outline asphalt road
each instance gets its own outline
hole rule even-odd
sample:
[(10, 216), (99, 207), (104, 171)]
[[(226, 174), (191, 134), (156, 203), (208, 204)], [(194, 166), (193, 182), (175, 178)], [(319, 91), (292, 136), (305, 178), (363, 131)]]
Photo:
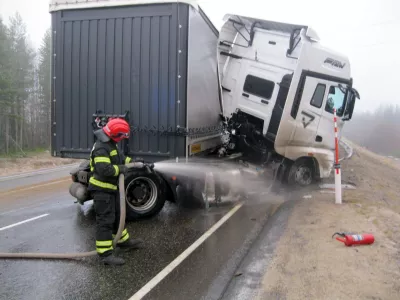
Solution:
[[(272, 214), (284, 200), (299, 198), (289, 194), (264, 194), (258, 199), (227, 201), (218, 207), (212, 206), (209, 210), (180, 208), (173, 204), (167, 203), (160, 215), (153, 219), (127, 224), (130, 233), (145, 240), (144, 248), (132, 252), (118, 253), (128, 261), (123, 267), (111, 267), (100, 265), (96, 257), (78, 261), (10, 260), (0, 260), (0, 299), (128, 299), (142, 288), (170, 263), (181, 256), (183, 252), (214, 225), (236, 207), (237, 211), (184, 260), (148, 292), (144, 299), (218, 299), (226, 292), (226, 288), (235, 276), (236, 269), (258, 235), (268, 222)], [(51, 182), (42, 182), (38, 185), (20, 186), (14, 189), (2, 190), (0, 196), (0, 252), (75, 252), (90, 251), (94, 249), (95, 219), (91, 202), (82, 206), (75, 204), (68, 192), (69, 179), (53, 177)], [(283, 232), (284, 220), (277, 228)]]
[(5, 191), (30, 185), (36, 185), (57, 179), (65, 178), (70, 176), (69, 173), (74, 167), (78, 166), (78, 164), (74, 164), (72, 165), (67, 165), (59, 167), (48, 169), (42, 169), (27, 173), (3, 177), (4, 176), (0, 176), (0, 191), (4, 192)]
[[(292, 206), (305, 192), (252, 192), (259, 197), (224, 201), (219, 207), (211, 206), (209, 210), (199, 209), (187, 209), (168, 203), (157, 217), (144, 221), (127, 223), (130, 234), (146, 241), (143, 249), (118, 254), (125, 258), (127, 263), (121, 267), (109, 267), (101, 265), (96, 257), (78, 261), (34, 260), (0, 260), (0, 299), (139, 299), (132, 296), (145, 291), (145, 299), (252, 299), (261, 275), (265, 272), (279, 238), (283, 231)], [(70, 181), (68, 175), (70, 167), (24, 178), (0, 178), (0, 252), (83, 252), (94, 250), (95, 218), (91, 201), (82, 206), (75, 204), (68, 192)], [(209, 231), (221, 222), (221, 227), (210, 233)], [(196, 246), (197, 240), (205, 237), (205, 241)], [(341, 157), (346, 153), (341, 146)], [(194, 250), (184, 256), (189, 249)]]

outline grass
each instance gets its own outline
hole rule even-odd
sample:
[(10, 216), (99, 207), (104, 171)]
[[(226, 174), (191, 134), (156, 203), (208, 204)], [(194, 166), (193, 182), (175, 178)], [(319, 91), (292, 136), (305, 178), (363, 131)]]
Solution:
[(349, 199), (348, 200), (346, 196), (343, 196), (342, 199), (343, 202), (346, 203), (353, 204), (357, 204), (362, 203), (358, 200), (353, 198)]

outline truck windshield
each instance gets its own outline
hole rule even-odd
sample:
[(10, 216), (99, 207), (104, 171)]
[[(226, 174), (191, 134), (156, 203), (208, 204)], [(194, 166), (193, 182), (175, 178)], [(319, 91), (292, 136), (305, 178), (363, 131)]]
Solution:
[(326, 104), (325, 110), (330, 113), (334, 114), (334, 110), (336, 107), (337, 115), (339, 117), (343, 116), (346, 101), (345, 100), (345, 95), (338, 86), (331, 86), (329, 92)]

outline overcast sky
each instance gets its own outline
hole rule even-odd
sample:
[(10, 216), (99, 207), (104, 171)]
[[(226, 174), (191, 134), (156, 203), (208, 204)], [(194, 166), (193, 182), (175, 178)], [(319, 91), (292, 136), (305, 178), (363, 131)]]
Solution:
[[(400, 76), (397, 69), (400, 68), (400, 0), (337, 0), (333, 1), (319, 0), (282, 0), (278, 1), (258, 0), (199, 0), (200, 4), (206, 13), (219, 29), (222, 24), (221, 20), (226, 13), (233, 13), (271, 20), (312, 26), (318, 33), (321, 39), (321, 43), (347, 55), (350, 59), (355, 86), (361, 94), (361, 100), (356, 104), (357, 111), (374, 110), (382, 103), (389, 103), (400, 104), (400, 99), (396, 89), (400, 82)], [(48, 0), (0, 0), (0, 14), (6, 22), (11, 15), (18, 11), (26, 23), (31, 40), (34, 47), (39, 47), (44, 32), (50, 25), (50, 16), (48, 12)]]

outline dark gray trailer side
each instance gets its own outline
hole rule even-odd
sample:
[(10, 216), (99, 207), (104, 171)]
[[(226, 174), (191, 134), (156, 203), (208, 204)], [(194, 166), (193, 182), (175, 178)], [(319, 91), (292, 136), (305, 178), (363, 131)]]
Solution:
[[(130, 125), (134, 128), (173, 131), (187, 123), (186, 114), (187, 67), (188, 21), (189, 5), (181, 3), (126, 6), (56, 11), (52, 13), (53, 41), (54, 58), (52, 68), (53, 87), (52, 92), (52, 155), (61, 157), (88, 158), (94, 139), (91, 125), (92, 115), (98, 110), (111, 114), (122, 114), (129, 110)], [(177, 136), (156, 135), (134, 132), (129, 144), (129, 155), (138, 156), (154, 161), (185, 155), (185, 137)], [(178, 99), (179, 94), (183, 99)]]
[[(52, 156), (88, 159), (94, 140), (92, 124), (94, 114), (99, 110), (106, 115), (123, 115), (127, 112), (132, 131), (128, 147), (123, 147), (126, 155), (143, 158), (147, 163), (199, 153), (222, 143), (217, 128), (220, 122), (221, 104), (218, 76), (217, 54), (218, 32), (199, 7), (188, 1), (166, 3), (154, 0), (151, 4), (132, 0), (132, 5), (122, 5), (120, 1), (110, 1), (102, 0), (95, 2), (65, 0), (61, 3), (54, 0), (51, 5), (53, 34), (52, 89)], [(133, 171), (126, 176), (127, 218), (134, 219), (155, 215), (161, 210), (166, 199), (174, 202), (183, 189), (179, 187), (184, 179), (164, 175), (158, 171), (148, 172), (144, 169)], [(69, 192), (82, 204), (92, 198), (87, 190), (87, 181), (90, 175), (88, 164), (84, 163), (72, 173), (73, 182)], [(182, 132), (192, 131), (194, 135), (181, 135)], [(144, 185), (146, 192), (140, 190)], [(184, 182), (190, 187), (190, 182)]]

